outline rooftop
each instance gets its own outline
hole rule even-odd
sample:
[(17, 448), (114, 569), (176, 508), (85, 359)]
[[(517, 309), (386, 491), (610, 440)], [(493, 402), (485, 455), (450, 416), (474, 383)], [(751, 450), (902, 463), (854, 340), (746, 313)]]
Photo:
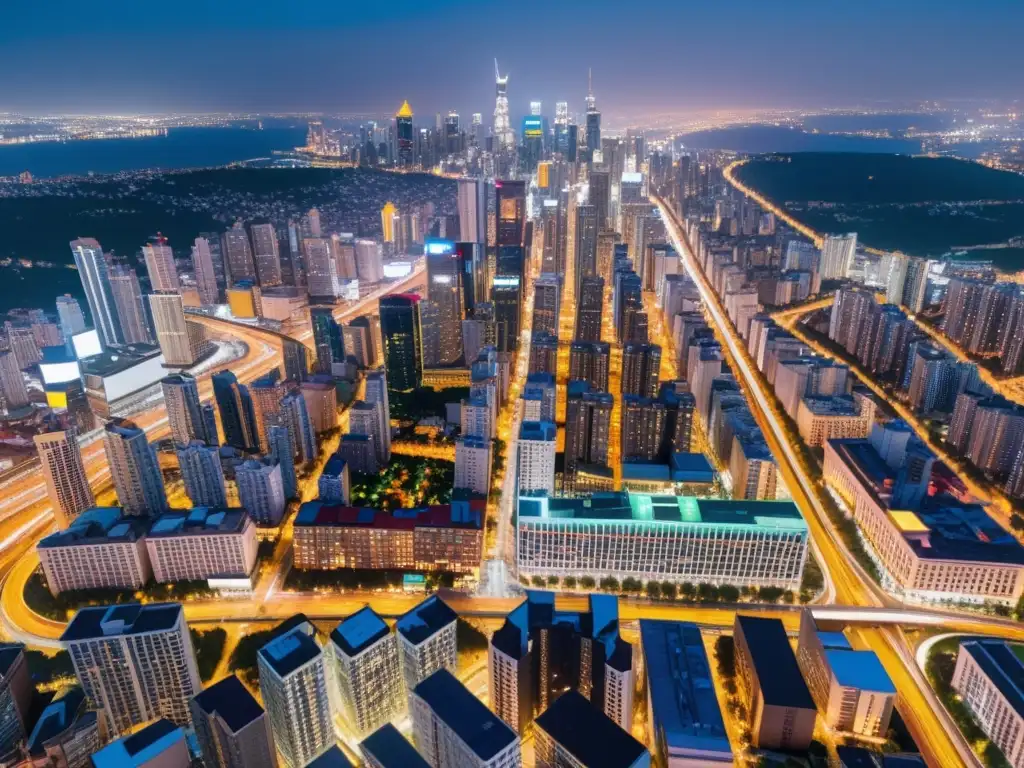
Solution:
[(852, 396), (844, 395), (842, 396), (803, 396), (802, 402), (809, 412), (817, 416), (854, 417), (859, 416), (859, 409)]
[(337, 745), (334, 745), (325, 752), (313, 760), (306, 764), (305, 768), (353, 768), (353, 765)]
[(388, 722), (361, 742), (360, 748), (365, 755), (372, 758), (384, 768), (429, 768), (429, 765), (406, 738), (392, 725)]
[(783, 624), (780, 620), (746, 615), (736, 615), (736, 626), (742, 629), (759, 682), (763, 699), (767, 704), (786, 707), (794, 707), (814, 710), (815, 706), (798, 666)]
[(149, 537), (161, 537), (202, 534), (206, 535), (238, 533), (244, 529), (250, 518), (247, 512), (242, 508), (231, 508), (227, 509), (204, 507), (196, 507), (186, 512), (178, 510), (166, 513), (153, 520), (148, 533)]
[(437, 632), (455, 622), (458, 618), (456, 613), (438, 595), (432, 595), (399, 618), (395, 625), (396, 631), (404, 638), (414, 645), (419, 645)]
[(869, 650), (825, 649), (825, 657), (839, 685), (846, 687), (851, 687), (873, 692), (895, 694), (894, 686), (876, 654)]
[(273, 671), (280, 677), (285, 677), (321, 655), (320, 645), (300, 625), (271, 640), (259, 649), (258, 654)]
[(134, 344), (109, 350), (105, 350), (80, 362), (81, 369), (83, 374), (104, 377), (111, 376), (128, 370), (143, 362), (161, 354), (159, 347), (155, 345), (141, 344)]
[[(85, 709), (85, 695), (83, 690), (80, 686), (76, 685), (65, 689), (50, 702), (43, 711), (31, 732), (27, 744), (30, 754), (41, 757), (44, 753), (44, 743), (63, 732), (73, 725), (80, 711)], [(83, 713), (83, 716), (95, 718), (95, 713)]]
[(334, 477), (338, 476), (342, 473), (347, 462), (343, 457), (337, 454), (333, 454), (324, 465), (322, 475), (330, 476)]
[(303, 503), (295, 520), (295, 525), (329, 527), (367, 527), (394, 530), (411, 530), (418, 527), (454, 527), (480, 529), (486, 504), (483, 500), (454, 501), (450, 504), (408, 509), (380, 510), (369, 508), (340, 506), (314, 501)]
[(382, 638), (391, 634), (388, 626), (372, 608), (367, 606), (341, 621), (331, 634), (331, 638), (337, 647), (348, 657), (353, 657), (361, 653), (373, 645)]
[(662, 734), (669, 755), (732, 753), (712, 680), (711, 671), (699, 628), (694, 624), (685, 622), (640, 620), (641, 643), (647, 672), (647, 681), (655, 730)]
[(263, 716), (264, 710), (236, 676), (233, 674), (206, 688), (194, 697), (193, 701), (206, 714), (219, 716), (233, 733), (237, 733), (251, 723)]
[(440, 669), (417, 685), (413, 692), (430, 707), (440, 720), (456, 734), (473, 752), (481, 760), (489, 760), (513, 743), (518, 741), (519, 737), (446, 669)]
[(647, 750), (643, 745), (593, 705), (577, 691), (571, 690), (561, 695), (542, 713), (536, 718), (535, 724), (572, 755), (581, 765), (608, 768), (630, 768)]
[(120, 605), (87, 607), (79, 610), (69, 624), (60, 638), (62, 642), (72, 642), (121, 635), (134, 635), (162, 631), (168, 631), (174, 628), (182, 617), (182, 606), (178, 603), (152, 603), (144, 605), (137, 603), (131, 603)]
[(549, 498), (545, 496), (521, 496), (519, 500), (519, 518), (525, 522), (534, 519), (590, 520), (611, 522), (631, 521), (637, 524), (724, 525), (752, 526), (805, 531), (807, 526), (795, 505), (788, 501), (718, 500), (621, 492), (603, 492), (580, 498)]
[(143, 766), (165, 751), (178, 741), (185, 742), (184, 730), (168, 720), (162, 718), (135, 733), (117, 740), (92, 755), (93, 768), (125, 768), (133, 766)]
[(137, 516), (124, 516), (121, 507), (94, 507), (85, 511), (72, 521), (66, 530), (56, 532), (40, 540), (38, 546), (44, 548), (61, 547), (79, 544), (89, 544), (127, 542), (132, 542), (144, 535), (148, 526), (148, 519)]
[(546, 441), (554, 441), (556, 438), (557, 429), (554, 423), (550, 421), (522, 421), (519, 438), (523, 440)]

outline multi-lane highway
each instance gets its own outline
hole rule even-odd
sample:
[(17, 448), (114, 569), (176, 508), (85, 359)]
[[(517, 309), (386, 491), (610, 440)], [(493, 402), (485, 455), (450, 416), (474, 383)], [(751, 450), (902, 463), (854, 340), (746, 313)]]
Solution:
[[(826, 513), (819, 496), (820, 489), (811, 478), (796, 449), (788, 440), (772, 396), (765, 392), (745, 346), (729, 320), (720, 300), (697, 262), (680, 218), (662, 198), (655, 197), (671, 240), (680, 255), (687, 272), (697, 285), (708, 316), (734, 373), (744, 389), (753, 414), (766, 439), (789, 491), (804, 515), (821, 559), (822, 568), (835, 586), (837, 603), (874, 608), (898, 605), (896, 601), (881, 590), (847, 552)], [(865, 628), (858, 631), (858, 641), (877, 653), (901, 696), (900, 712), (930, 765), (976, 765), (976, 758), (915, 664), (910, 650), (898, 632)]]

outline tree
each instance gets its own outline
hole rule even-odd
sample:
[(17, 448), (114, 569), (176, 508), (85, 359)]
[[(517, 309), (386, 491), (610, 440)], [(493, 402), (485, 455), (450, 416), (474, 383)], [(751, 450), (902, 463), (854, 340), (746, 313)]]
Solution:
[(559, 583), (559, 577), (552, 575), (547, 577), (547, 586), (557, 586)]
[(545, 586), (545, 580), (543, 577), (534, 575), (531, 580), (533, 586), (537, 587), (541, 587)]
[(562, 585), (567, 589), (574, 589), (577, 585), (577, 579), (572, 576), (567, 576), (562, 579)]
[(738, 602), (740, 595), (740, 590), (736, 587), (732, 585), (721, 585), (718, 589), (719, 600), (729, 603), (734, 603)]
[(624, 592), (635, 594), (640, 592), (643, 586), (640, 581), (632, 577), (626, 577), (622, 583), (622, 588)]
[(715, 654), (717, 661), (719, 674), (724, 678), (732, 678), (736, 675), (735, 660), (735, 646), (733, 636), (721, 635), (715, 640)]
[(786, 590), (782, 596), (783, 602), (790, 605), (794, 603), (795, 599), (795, 593), (791, 590)]
[(607, 576), (602, 578), (599, 583), (601, 590), (609, 592), (618, 592), (620, 587), (618, 580), (611, 576)]
[(712, 602), (717, 600), (719, 595), (717, 587), (709, 583), (701, 583), (697, 589), (697, 597), (703, 602)]
[(646, 588), (646, 593), (649, 598), (654, 599), (658, 599), (661, 595), (661, 585), (656, 581), (652, 580), (647, 583)]
[(588, 590), (592, 590), (596, 585), (594, 578), (590, 576), (585, 576), (581, 578), (580, 583), (583, 588)]
[(688, 582), (681, 584), (680, 591), (682, 595), (685, 599), (692, 599), (696, 591), (696, 590), (693, 584)]
[(677, 588), (675, 584), (665, 580), (661, 585), (661, 590), (662, 594), (666, 599), (673, 600), (675, 599), (677, 592)]
[(780, 588), (776, 587), (762, 587), (758, 589), (758, 599), (763, 602), (772, 603), (777, 603), (782, 596), (784, 591)]

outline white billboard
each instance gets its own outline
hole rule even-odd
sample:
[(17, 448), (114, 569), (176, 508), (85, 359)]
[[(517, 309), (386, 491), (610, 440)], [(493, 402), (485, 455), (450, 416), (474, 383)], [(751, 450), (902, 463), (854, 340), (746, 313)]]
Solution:
[(90, 329), (72, 336), (72, 343), (77, 359), (82, 360), (95, 356), (102, 352), (102, 347), (97, 329)]
[(77, 361), (50, 363), (41, 362), (39, 366), (43, 380), (46, 385), (52, 385), (64, 383), (80, 379), (81, 376), (79, 366)]
[(104, 389), (107, 402), (112, 404), (123, 397), (159, 382), (168, 372), (164, 367), (164, 358), (162, 354), (158, 354), (127, 369), (103, 378)]
[(383, 274), (386, 279), (397, 279), (406, 277), (410, 275), (412, 271), (412, 263), (407, 261), (392, 261), (383, 265)]

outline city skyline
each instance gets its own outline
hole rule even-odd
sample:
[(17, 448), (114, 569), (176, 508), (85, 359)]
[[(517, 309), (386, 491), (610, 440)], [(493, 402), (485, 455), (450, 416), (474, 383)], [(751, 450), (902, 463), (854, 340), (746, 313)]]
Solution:
[[(794, 108), (879, 105), (930, 100), (1016, 98), (1016, 36), (1024, 11), (1017, 3), (991, 0), (967, 8), (956, 2), (861, 3), (854, 7), (797, 2), (765, 13), (760, 5), (746, 1), (730, 7), (728, 41), (699, 32), (724, 22), (721, 7), (708, 3), (684, 7), (659, 0), (636, 18), (635, 34), (625, 33), (611, 3), (568, 4), (512, 13), (458, 2), (427, 8), (401, 0), (386, 21), (370, 10), (314, 2), (299, 8), (276, 3), (218, 3), (214, 8), (193, 0), (173, 9), (114, 2), (86, 7), (64, 2), (61, 14), (26, 5), (12, 10), (0, 35), (0, 64), (8, 73), (0, 87), (0, 110), (36, 113), (296, 112), (305, 111), (388, 114), (406, 97), (421, 114), (455, 110), (468, 115), (494, 101), (493, 58), (508, 75), (512, 117), (528, 114), (531, 99), (550, 105), (567, 99), (573, 111), (584, 112), (587, 67), (592, 67), (598, 103), (610, 115), (698, 109)], [(69, 56), (70, 41), (84, 35), (104, 51), (104, 56)], [(643, 44), (653, 26), (675, 31), (672, 45)], [(430, 40), (455, 53), (457, 64), (431, 52)], [(549, 55), (543, 54), (546, 39), (559, 41)], [(124, 67), (124, 61), (145, 59), (145, 67)], [(169, 55), (153, 56), (153, 46), (164, 47)], [(541, 48), (520, 45), (530, 38)]]

